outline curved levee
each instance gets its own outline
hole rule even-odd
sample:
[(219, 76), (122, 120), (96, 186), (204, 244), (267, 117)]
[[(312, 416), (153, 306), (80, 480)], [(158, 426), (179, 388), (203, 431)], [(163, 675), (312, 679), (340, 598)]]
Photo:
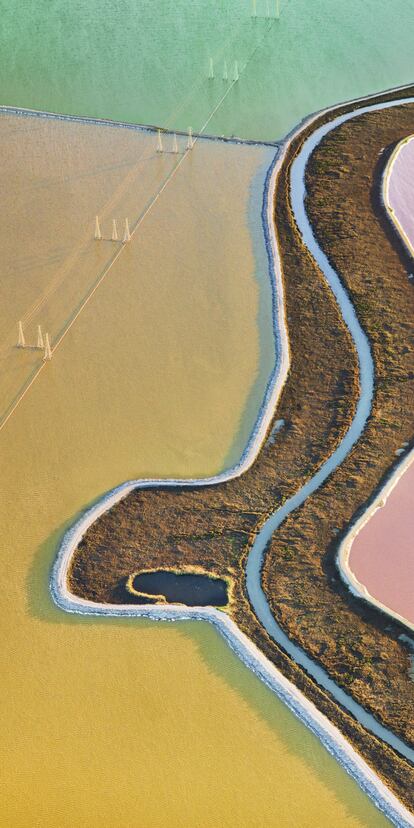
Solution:
[[(85, 614), (151, 618), (155, 620), (207, 620), (215, 626), (242, 660), (263, 680), (317, 736), (395, 825), (414, 825), (414, 817), (389, 790), (333, 724), (290, 682), (263, 655), (226, 615), (214, 609), (186, 608), (171, 606), (140, 606), (99, 604), (79, 598), (70, 593), (67, 586), (67, 574), (73, 552), (88, 528), (98, 517), (136, 487), (213, 485), (240, 475), (252, 464), (264, 438), (288, 370), (289, 355), (283, 303), (283, 287), (272, 215), (275, 180), (291, 141), (318, 117), (320, 113), (304, 123), (290, 136), (273, 165), (266, 182), (263, 218), (269, 258), (277, 289), (273, 295), (273, 317), (277, 342), (279, 346), (279, 363), (270, 381), (257, 423), (246, 450), (237, 466), (213, 478), (197, 480), (137, 480), (128, 482), (110, 492), (66, 533), (61, 544), (51, 577), (51, 592), (58, 606), (69, 612)], [(344, 460), (361, 435), (371, 408), (374, 383), (373, 363), (368, 341), (359, 323), (349, 298), (338, 277), (317, 243), (306, 215), (304, 173), (307, 161), (312, 151), (327, 133), (342, 123), (366, 112), (398, 105), (402, 101), (388, 101), (381, 104), (368, 105), (341, 116), (316, 130), (305, 143), (292, 168), (292, 205), (297, 223), (306, 244), (321, 269), (336, 298), (357, 350), (360, 370), (360, 394), (355, 415), (348, 431), (339, 446), (308, 483), (269, 518), (262, 528), (250, 553), (247, 564), (247, 587), (251, 603), (258, 617), (270, 636), (288, 652), (322, 686), (367, 729), (391, 746), (410, 761), (414, 761), (414, 750), (379, 723), (330, 679), (328, 675), (299, 648), (293, 645), (273, 617), (261, 586), (261, 569), (265, 547), (271, 535), (286, 517), (306, 500)], [(414, 98), (407, 98), (402, 102), (412, 102)]]

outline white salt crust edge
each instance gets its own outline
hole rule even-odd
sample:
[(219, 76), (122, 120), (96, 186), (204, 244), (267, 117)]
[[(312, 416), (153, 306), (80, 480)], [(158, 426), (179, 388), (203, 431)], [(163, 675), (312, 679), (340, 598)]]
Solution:
[[(337, 562), (340, 574), (344, 582), (355, 596), (374, 606), (387, 615), (392, 617), (414, 633), (414, 623), (386, 605), (371, 594), (367, 588), (356, 576), (350, 567), (350, 558), (352, 546), (355, 539), (377, 510), (384, 507), (387, 499), (402, 477), (414, 461), (414, 448), (402, 459), (376, 496), (367, 509), (352, 525), (349, 531), (340, 543), (337, 554)], [(390, 221), (402, 239), (410, 256), (414, 257), (414, 247), (409, 237), (404, 230), (391, 205), (389, 195), (389, 187), (394, 166), (399, 155), (403, 148), (414, 139), (414, 135), (404, 138), (396, 145), (383, 173), (381, 192), (383, 205)]]
[[(398, 826), (414, 826), (414, 817), (391, 792), (377, 775), (354, 749), (339, 730), (290, 682), (275, 668), (227, 616), (211, 608), (183, 608), (172, 605), (165, 607), (136, 607), (117, 605), (98, 604), (78, 598), (70, 593), (67, 587), (67, 573), (71, 557), (85, 532), (96, 519), (135, 488), (159, 485), (168, 486), (184, 486), (211, 485), (239, 476), (253, 463), (252, 450), (258, 452), (273, 413), (265, 410), (263, 405), (259, 416), (258, 425), (240, 462), (235, 468), (213, 478), (197, 480), (139, 480), (126, 483), (109, 492), (96, 506), (87, 511), (65, 535), (60, 546), (51, 577), (51, 593), (58, 606), (68, 612), (99, 616), (106, 615), (117, 617), (144, 617), (156, 620), (206, 620), (217, 628), (240, 659), (282, 699), (297, 717), (309, 727), (331, 753), (394, 824)], [(304, 121), (297, 130), (289, 135), (282, 152), (274, 165), (271, 180), (267, 184), (267, 224), (270, 231), (270, 248), (268, 252), (272, 254), (275, 280), (280, 292), (274, 297), (273, 312), (276, 339), (279, 344), (279, 373), (274, 382), (273, 392), (267, 395), (267, 406), (276, 401), (287, 375), (289, 364), (289, 350), (284, 309), (283, 288), (277, 245), (272, 222), (273, 204), (273, 194), (276, 177), (291, 140), (322, 113), (317, 113)], [(383, 108), (380, 104), (369, 109)], [(281, 328), (277, 327), (277, 320), (281, 323)]]

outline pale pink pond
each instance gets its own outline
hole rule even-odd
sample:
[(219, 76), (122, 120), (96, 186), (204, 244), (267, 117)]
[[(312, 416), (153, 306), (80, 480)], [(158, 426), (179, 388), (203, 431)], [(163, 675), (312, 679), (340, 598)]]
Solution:
[(385, 506), (377, 510), (355, 538), (350, 551), (349, 566), (353, 573), (375, 599), (414, 624), (414, 463), (412, 463), (397, 483), (386, 500)]
[(410, 245), (414, 248), (414, 138), (409, 138), (406, 144), (401, 145), (400, 149), (394, 159), (388, 182), (388, 204), (392, 209), (394, 214)]
[[(373, 598), (408, 621), (414, 624), (414, 462), (405, 472), (389, 495), (383, 507), (377, 510), (357, 535), (351, 547), (348, 561), (350, 570), (356, 578), (368, 591)], [(385, 199), (396, 227), (408, 245), (414, 248), (414, 139), (408, 138), (407, 143), (402, 144), (391, 162)]]

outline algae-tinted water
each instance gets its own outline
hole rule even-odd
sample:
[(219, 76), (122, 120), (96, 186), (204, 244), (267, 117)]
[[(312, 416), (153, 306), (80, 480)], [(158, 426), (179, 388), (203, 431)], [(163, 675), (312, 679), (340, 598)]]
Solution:
[[(21, 0), (17, 3), (0, 0), (0, 48), (2, 57), (1, 103), (183, 128), (201, 129), (217, 107), (206, 128), (210, 133), (267, 139), (280, 137), (305, 115), (323, 106), (412, 80), (413, 4), (402, 0), (363, 0), (311, 0), (281, 0), (281, 19), (265, 19), (267, 0), (257, 0), (258, 19), (251, 19), (251, 0), (156, 0), (123, 0), (119, 3), (112, 0), (52, 0)], [(228, 92), (229, 82), (222, 80), (224, 60), (231, 80), (236, 59), (239, 65), (240, 79)], [(209, 57), (214, 59), (215, 79), (208, 80)]]

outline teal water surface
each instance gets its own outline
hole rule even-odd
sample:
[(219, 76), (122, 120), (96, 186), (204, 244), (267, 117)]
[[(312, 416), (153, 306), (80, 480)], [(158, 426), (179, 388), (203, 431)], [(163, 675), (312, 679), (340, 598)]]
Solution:
[[(280, 0), (280, 19), (266, 18), (267, 10), (275, 15), (276, 0), (257, 0), (257, 19), (252, 19), (252, 0), (86, 0), (21, 0), (17, 3), (0, 0), (1, 29), (0, 34), (1, 72), (0, 103), (185, 129), (190, 125), (197, 131), (269, 140), (281, 137), (309, 112), (340, 101), (411, 81), (413, 77), (414, 2), (405, 0)], [(214, 79), (208, 79), (209, 57), (214, 57)], [(240, 80), (232, 85), (235, 60), (238, 64)], [(229, 80), (223, 80), (223, 61), (227, 61)]]

